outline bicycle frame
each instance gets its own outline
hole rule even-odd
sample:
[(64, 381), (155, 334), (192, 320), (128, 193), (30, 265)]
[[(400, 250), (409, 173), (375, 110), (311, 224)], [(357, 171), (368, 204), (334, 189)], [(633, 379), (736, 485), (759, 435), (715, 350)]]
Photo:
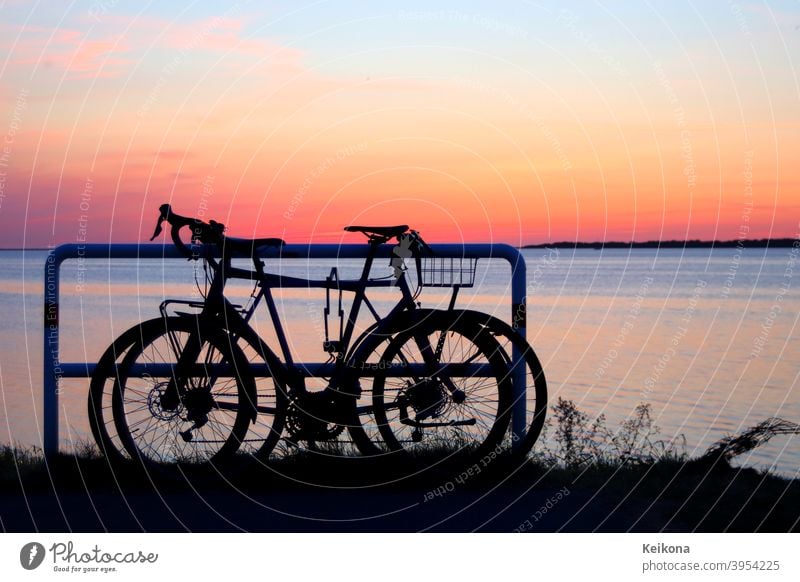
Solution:
[[(370, 279), (370, 272), (381, 242), (369, 241), (370, 248), (364, 263), (361, 275), (358, 279), (344, 280), (317, 280), (266, 273), (262, 259), (253, 258), (254, 271), (233, 267), (231, 254), (223, 252), (222, 260), (218, 262), (211, 258), (204, 259), (210, 263), (214, 273), (208, 293), (202, 305), (201, 317), (215, 320), (226, 329), (234, 339), (241, 338), (259, 348), (273, 375), (282, 375), (290, 389), (301, 389), (302, 385), (299, 379), (305, 375), (295, 364), (272, 292), (273, 288), (303, 288), (336, 289), (354, 294), (330, 380), (329, 390), (336, 390), (354, 350), (367, 335), (379, 333), (394, 322), (399, 315), (417, 309), (414, 296), (403, 271), (397, 279)], [(231, 303), (224, 294), (225, 284), (231, 279), (255, 280), (259, 290), (248, 310), (242, 311)], [(280, 347), (282, 359), (258, 334), (248, 322), (263, 299), (265, 303)], [(372, 287), (397, 287), (401, 292), (401, 298), (384, 318), (379, 315), (367, 297), (367, 289)], [(362, 333), (351, 347), (356, 325), (362, 306), (366, 306), (377, 322)], [(199, 338), (189, 339), (177, 366), (191, 366), (199, 348)], [(426, 352), (430, 358), (431, 347), (427, 346)]]

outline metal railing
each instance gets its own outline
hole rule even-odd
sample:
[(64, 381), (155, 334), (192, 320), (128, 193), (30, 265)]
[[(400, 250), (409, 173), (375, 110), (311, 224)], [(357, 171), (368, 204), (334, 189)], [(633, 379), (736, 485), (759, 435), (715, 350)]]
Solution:
[[(49, 252), (45, 265), (44, 306), (43, 403), (43, 447), (46, 455), (59, 452), (59, 379), (64, 378), (90, 378), (97, 364), (89, 362), (59, 362), (60, 327), (59, 323), (60, 269), (63, 262), (72, 259), (159, 259), (185, 259), (173, 245), (143, 244), (64, 244)], [(506, 244), (432, 244), (432, 248), (439, 258), (475, 259), (484, 258), (507, 260), (511, 268), (511, 318), (517, 331), (524, 339), (526, 331), (525, 311), (526, 299), (526, 267), (524, 259), (518, 249)], [(289, 244), (284, 247), (282, 260), (335, 259), (364, 259), (370, 250), (367, 244)], [(513, 384), (517, 393), (513, 395), (515, 404), (512, 413), (512, 429), (515, 443), (522, 443), (526, 428), (525, 369), (519, 349), (515, 347), (511, 357), (515, 376)], [(324, 371), (322, 363), (307, 363), (298, 365), (315, 373)], [(382, 245), (376, 258), (390, 258), (393, 245)], [(275, 255), (265, 254), (265, 259)]]

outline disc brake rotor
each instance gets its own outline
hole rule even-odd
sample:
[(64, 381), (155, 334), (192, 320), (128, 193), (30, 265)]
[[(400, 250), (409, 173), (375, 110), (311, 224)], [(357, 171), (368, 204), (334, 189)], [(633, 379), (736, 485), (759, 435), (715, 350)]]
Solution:
[(164, 409), (161, 404), (161, 400), (163, 395), (166, 391), (169, 382), (161, 382), (151, 389), (148, 395), (148, 409), (153, 416), (159, 420), (164, 421), (168, 421), (173, 419), (183, 411), (183, 405), (181, 404), (169, 410)]

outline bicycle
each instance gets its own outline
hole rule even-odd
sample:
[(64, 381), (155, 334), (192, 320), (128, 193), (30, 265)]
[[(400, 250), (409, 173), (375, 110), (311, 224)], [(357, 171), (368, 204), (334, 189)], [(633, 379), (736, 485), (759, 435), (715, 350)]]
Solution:
[[(124, 454), (144, 462), (216, 461), (228, 457), (246, 443), (257, 443), (257, 454), (267, 458), (285, 432), (287, 443), (325, 443), (347, 431), (358, 450), (365, 455), (458, 448), (455, 455), (472, 459), (498, 447), (516, 434), (508, 429), (515, 400), (512, 359), (498, 340), (521, 351), (527, 371), (524, 388), (515, 393), (527, 399), (526, 438), (514, 448), (526, 454), (542, 430), (546, 405), (546, 385), (542, 369), (531, 347), (508, 325), (490, 315), (454, 308), (461, 283), (444, 277), (445, 269), (429, 269), (428, 285), (454, 288), (448, 310), (423, 309), (416, 303), (424, 284), (423, 255), (431, 251), (418, 234), (404, 225), (389, 227), (345, 227), (345, 231), (364, 233), (370, 248), (359, 279), (341, 281), (335, 268), (325, 280), (311, 280), (266, 273), (261, 257), (269, 247), (280, 253), (284, 243), (278, 239), (237, 239), (224, 235), (224, 225), (175, 215), (169, 205), (162, 205), (153, 239), (160, 235), (163, 222), (169, 222), (172, 241), (187, 258), (203, 261), (210, 274), (208, 291), (203, 302), (170, 300), (161, 304), (161, 317), (132, 328), (107, 349), (91, 381), (89, 403), (93, 435), (109, 457)], [(327, 290), (325, 350), (331, 359), (324, 391), (307, 391), (304, 371), (295, 363), (271, 292), (277, 287), (315, 287)], [(262, 300), (266, 305), (280, 345), (281, 359), (247, 323)], [(380, 317), (366, 295), (369, 287), (397, 287), (402, 295), (386, 317)], [(252, 303), (244, 308), (232, 304), (223, 293), (228, 279), (255, 280)], [(371, 279), (370, 272), (380, 247), (392, 239), (399, 241), (391, 263), (395, 277)], [(339, 336), (329, 339), (330, 292), (339, 292)], [(364, 305), (376, 321), (354, 339), (355, 322)], [(417, 267), (417, 288), (412, 292), (403, 258), (413, 256)], [(341, 302), (342, 292), (354, 293), (350, 311), (345, 320)], [(190, 306), (199, 312), (168, 315), (170, 305)], [(253, 270), (232, 266), (232, 257), (252, 259)], [(188, 226), (191, 230), (190, 248), (181, 240), (180, 231)], [(465, 271), (474, 278), (474, 259)], [(111, 394), (107, 394), (109, 377), (113, 379)]]

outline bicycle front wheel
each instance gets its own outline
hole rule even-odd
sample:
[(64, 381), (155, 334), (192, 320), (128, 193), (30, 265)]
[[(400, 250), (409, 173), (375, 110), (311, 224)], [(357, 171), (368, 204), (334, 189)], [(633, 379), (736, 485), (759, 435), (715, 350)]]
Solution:
[(121, 441), (130, 456), (144, 463), (170, 464), (183, 462), (200, 463), (218, 461), (234, 454), (244, 439), (251, 421), (255, 418), (255, 384), (244, 355), (225, 332), (210, 327), (195, 317), (171, 317), (163, 320), (163, 326), (153, 328), (131, 347), (120, 365), (112, 399), (114, 422)]
[(113, 397), (117, 378), (117, 366), (124, 358), (129, 349), (142, 339), (164, 331), (166, 327), (163, 318), (154, 318), (140, 323), (130, 328), (117, 337), (100, 358), (91, 377), (88, 399), (88, 414), (91, 430), (97, 445), (103, 455), (110, 460), (115, 461), (129, 458), (115, 426), (113, 415)]

